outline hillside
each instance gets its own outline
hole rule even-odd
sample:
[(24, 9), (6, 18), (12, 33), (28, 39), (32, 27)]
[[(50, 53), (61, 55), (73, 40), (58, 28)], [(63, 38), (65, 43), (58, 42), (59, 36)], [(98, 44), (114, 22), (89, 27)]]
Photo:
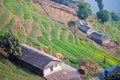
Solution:
[[(77, 64), (78, 64), (80, 58), (87, 59), (89, 56), (90, 60), (94, 61), (98, 64), (104, 68), (105, 67), (111, 66), (115, 65), (120, 64), (120, 59), (113, 56), (99, 49), (90, 42), (86, 40), (88, 39), (82, 34), (78, 32), (76, 37), (75, 35), (74, 37), (73, 31), (68, 27), (55, 21), (54, 21), (47, 16), (47, 14), (41, 5), (33, 3), (34, 2), (26, 2), (22, 0), (6, 0), (3, 2), (0, 0), (0, 35), (4, 35), (6, 31), (11, 31), (20, 39), (21, 43), (25, 43), (26, 44), (31, 45), (37, 48), (54, 56), (57, 54), (55, 53), (60, 53), (67, 58), (64, 62), (74, 67), (78, 68)], [(5, 76), (3, 76), (9, 74), (6, 71), (8, 67), (5, 67), (4, 72), (5, 70), (5, 74), (2, 74), (0, 70), (0, 76), (0, 77), (4, 78), (8, 78), (11, 77), (11, 80), (13, 80), (12, 75)], [(26, 75), (23, 74), (25, 76), (25, 80), (30, 80), (27, 76), (27, 75), (32, 77), (33, 79), (31, 80), (34, 80), (35, 77), (30, 74), (25, 73)], [(102, 62), (104, 58), (105, 55), (107, 60), (107, 65), (104, 65)], [(4, 66), (11, 65), (11, 62), (8, 61)], [(16, 70), (15, 73), (13, 69), (13, 72), (11, 73), (15, 74), (18, 69), (16, 67), (15, 70)], [(3, 65), (2, 65), (0, 65), (0, 69), (1, 71), (3, 67)], [(13, 64), (12, 66), (14, 67), (15, 65)], [(20, 74), (21, 77), (23, 75), (21, 74)], [(1, 60), (0, 63), (2, 63), (3, 64)]]
[[(25, 67), (23, 67), (18, 64), (16, 64), (8, 60), (7, 58), (0, 54), (0, 80), (45, 80), (45, 79), (36, 75), (30, 71)], [(2, 52), (1, 48), (0, 51), (1, 52)]]

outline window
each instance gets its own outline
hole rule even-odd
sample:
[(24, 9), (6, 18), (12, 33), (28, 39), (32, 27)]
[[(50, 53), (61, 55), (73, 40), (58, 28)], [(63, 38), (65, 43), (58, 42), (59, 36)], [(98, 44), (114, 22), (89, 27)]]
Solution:
[(53, 66), (50, 67), (50, 72), (54, 71), (53, 70)]

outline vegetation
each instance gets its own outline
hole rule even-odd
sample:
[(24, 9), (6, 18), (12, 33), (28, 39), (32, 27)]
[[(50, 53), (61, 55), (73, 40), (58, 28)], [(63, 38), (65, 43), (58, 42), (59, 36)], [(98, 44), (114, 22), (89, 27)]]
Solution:
[[(78, 65), (77, 65), (79, 62), (78, 58), (83, 57), (81, 58), (86, 59), (87, 56), (89, 56), (90, 60), (94, 61), (100, 66), (104, 68), (107, 67), (115, 65), (120, 64), (120, 59), (113, 56), (99, 49), (90, 42), (88, 42), (86, 36), (82, 36), (84, 35), (80, 33), (76, 33), (76, 37), (72, 32), (72, 30), (68, 27), (64, 25), (54, 21), (49, 18), (45, 15), (41, 13), (43, 11), (39, 11), (42, 9), (40, 5), (39, 6), (34, 4), (35, 3), (27, 2), (22, 2), (21, 0), (15, 0), (11, 2), (6, 3), (8, 2), (6, 0), (5, 4), (10, 4), (12, 7), (13, 9), (14, 5), (12, 6), (13, 3), (17, 5), (17, 7), (21, 8), (24, 7), (21, 11), (22, 11), (22, 14), (20, 15), (12, 11), (11, 7), (6, 6), (6, 5), (4, 6), (7, 11), (15, 15), (14, 16), (12, 19), (8, 20), (5, 18), (3, 22), (1, 23), (2, 25), (4, 21), (5, 22), (7, 23), (3, 26), (3, 28), (0, 27), (0, 35), (5, 35), (5, 32), (8, 30), (14, 33), (16, 33), (17, 37), (21, 40), (19, 41), (26, 44), (32, 44), (33, 47), (42, 49), (43, 51), (48, 53), (49, 51), (49, 49), (53, 56), (57, 53), (61, 53), (64, 57), (67, 57), (67, 59), (62, 61), (76, 68), (78, 68)], [(23, 80), (41, 80), (39, 79), (40, 78), (36, 79), (36, 75), (35, 77), (34, 74), (28, 72), (28, 75), (27, 73), (23, 74), (24, 72), (21, 75), (21, 68), (12, 64), (7, 63), (4, 65), (13, 65), (9, 68), (13, 67), (13, 66), (17, 67), (13, 69), (12, 70), (11, 72), (7, 72), (5, 71), (10, 71), (5, 68), (4, 71), (7, 74), (2, 74), (1, 71), (3, 71), (2, 68), (0, 72), (0, 77), (5, 78), (7, 77), (8, 78), (10, 77), (11, 80), (15, 80), (14, 79), (13, 75), (17, 76), (14, 74), (16, 73), (20, 75), (19, 77), (24, 76), (25, 79), (21, 79)], [(19, 25), (16, 27), (13, 26), (18, 22), (23, 26), (19, 28), (18, 29)], [(102, 63), (105, 55), (106, 57), (106, 65)], [(115, 38), (117, 41), (116, 35), (112, 38)], [(5, 10), (1, 10), (4, 12), (2, 13), (3, 15)], [(94, 22), (93, 23), (95, 24), (93, 25), (98, 25)], [(17, 70), (17, 68), (18, 67), (20, 70)], [(29, 25), (30, 23), (31, 22), (32, 22), (30, 26)], [(117, 35), (118, 39), (120, 38)], [(5, 75), (8, 74), (9, 74), (9, 76)], [(67, 32), (69, 32), (68, 34), (67, 36)], [(48, 38), (52, 37), (51, 38), (51, 39)], [(2, 20), (1, 18), (0, 21)], [(97, 23), (99, 24), (98, 21)], [(30, 78), (28, 77), (31, 76)], [(7, 22), (5, 21), (9, 21)], [(97, 27), (99, 26), (95, 26)], [(31, 27), (29, 28), (27, 27)], [(0, 67), (1, 68), (1, 64)], [(3, 64), (2, 67), (3, 68)], [(20, 1), (20, 4), (19, 2)], [(9, 16), (9, 13), (8, 14)]]
[(98, 5), (99, 11), (102, 10), (103, 10), (104, 6), (102, 2), (104, 0), (94, 0), (96, 1)]
[[(45, 80), (45, 79), (39, 76), (38, 76), (25, 67), (22, 66), (18, 64), (16, 64), (8, 60), (7, 58), (0, 54), (0, 80)], [(1, 54), (1, 49), (0, 52)]]
[(21, 56), (22, 54), (21, 50), (21, 46), (18, 39), (17, 40), (17, 36), (16, 38), (12, 33), (8, 32), (7, 32), (3, 38), (3, 43), (5, 50), (8, 54), (9, 56), (13, 55), (11, 56)]
[(113, 74), (105, 77), (104, 80), (119, 80), (120, 78), (120, 71), (118, 71)]
[(88, 16), (91, 15), (92, 12), (89, 4), (85, 2), (81, 2), (78, 6), (77, 16), (81, 19), (83, 20), (87, 19)]
[(113, 21), (119, 21), (120, 19), (120, 18), (116, 13), (112, 11), (111, 13), (111, 17)]
[(109, 12), (105, 10), (100, 10), (100, 11), (96, 13), (97, 17), (100, 21), (101, 22), (103, 23), (108, 21), (109, 19)]
[(68, 24), (68, 26), (72, 27), (76, 25), (75, 22), (76, 21), (69, 21)]

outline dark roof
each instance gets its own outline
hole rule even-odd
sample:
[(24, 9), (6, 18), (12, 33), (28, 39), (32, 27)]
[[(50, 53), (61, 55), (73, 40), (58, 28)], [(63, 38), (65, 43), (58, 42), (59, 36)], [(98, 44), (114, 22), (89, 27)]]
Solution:
[(46, 64), (47, 66), (49, 62), (50, 63), (52, 61), (58, 61), (60, 60), (56, 58), (47, 54), (36, 49), (31, 47), (24, 44), (23, 46), (22, 44), (22, 53), (23, 53), (21, 57), (18, 58), (23, 61), (32, 65), (33, 66), (43, 70), (46, 66)]
[(105, 69), (105, 71), (110, 72), (108, 73), (113, 73), (120, 70), (120, 65), (116, 65), (118, 66), (113, 66)]
[(80, 28), (79, 26), (80, 30), (81, 30), (86, 33), (89, 29), (93, 29), (87, 25), (82, 25)]
[(90, 35), (93, 36), (96, 38), (99, 38), (100, 39), (103, 35), (99, 33), (95, 32), (94, 32)]
[(84, 24), (79, 20), (77, 20), (76, 23), (77, 26), (80, 27)]
[(97, 39), (104, 40), (109, 40), (111, 39), (103, 34), (96, 32), (92, 32), (94, 33), (90, 34), (90, 37), (93, 37)]

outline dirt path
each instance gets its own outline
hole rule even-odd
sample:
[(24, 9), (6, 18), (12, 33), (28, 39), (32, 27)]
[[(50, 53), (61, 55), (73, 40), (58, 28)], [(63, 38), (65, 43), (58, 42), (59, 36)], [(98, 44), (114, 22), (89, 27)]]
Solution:
[(69, 31), (66, 31), (66, 41), (68, 41), (69, 33), (70, 35)]
[(4, 28), (10, 21), (14, 16), (12, 13), (9, 13), (9, 15), (5, 21), (0, 25), (0, 29)]
[(38, 30), (35, 34), (35, 40), (38, 40), (36, 39), (42, 35), (42, 31), (38, 29)]
[(19, 20), (19, 18), (17, 17), (15, 17), (15, 22), (12, 28), (12, 30), (17, 37), (17, 35), (18, 31), (22, 29), (20, 28), (22, 28), (24, 23), (24, 19)]
[(34, 19), (30, 18), (32, 19), (29, 19), (27, 27), (24, 29), (24, 34), (26, 38), (30, 33), (32, 30), (33, 25), (32, 27), (32, 25), (34, 21)]
[(58, 35), (57, 33), (58, 37), (58, 41), (60, 39), (60, 35), (62, 31), (62, 30), (61, 26), (59, 30), (58, 31)]

